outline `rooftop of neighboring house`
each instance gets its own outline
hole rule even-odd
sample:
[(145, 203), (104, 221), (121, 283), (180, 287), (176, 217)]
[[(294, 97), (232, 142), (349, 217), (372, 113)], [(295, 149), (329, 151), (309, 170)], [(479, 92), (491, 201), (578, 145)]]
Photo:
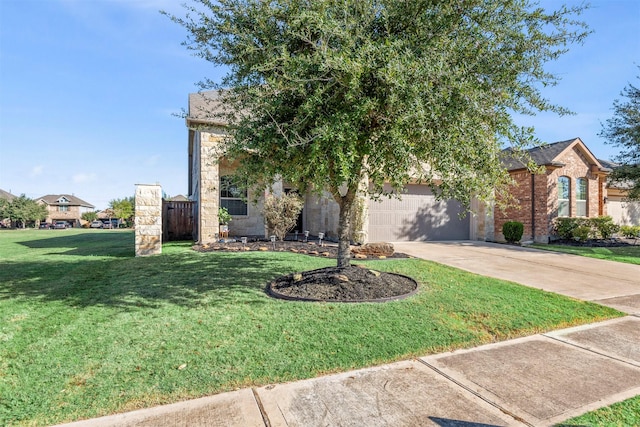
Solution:
[(62, 205), (75, 206), (79, 206), (93, 209), (95, 206), (73, 195), (63, 194), (58, 195), (46, 195), (38, 198), (35, 200), (39, 200), (51, 206)]
[(0, 190), (0, 197), (1, 199), (5, 199), (9, 201), (13, 200), (16, 196), (8, 192), (1, 189)]
[[(535, 163), (540, 166), (564, 166), (558, 161), (558, 157), (564, 152), (572, 146), (579, 145), (585, 154), (604, 172), (610, 172), (611, 168), (603, 163), (592, 154), (586, 145), (582, 142), (580, 138), (573, 138), (568, 140), (560, 141), (525, 150)], [(509, 171), (527, 168), (526, 164), (514, 155), (512, 148), (508, 148), (502, 151), (504, 152), (503, 162)]]

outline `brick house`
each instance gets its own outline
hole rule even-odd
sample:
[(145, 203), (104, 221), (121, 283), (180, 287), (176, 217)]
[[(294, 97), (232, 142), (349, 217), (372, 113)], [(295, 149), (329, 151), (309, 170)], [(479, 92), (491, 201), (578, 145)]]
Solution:
[[(362, 241), (390, 241), (469, 240), (504, 241), (501, 228), (506, 221), (515, 220), (524, 223), (523, 241), (533, 240), (546, 243), (551, 239), (553, 219), (559, 216), (577, 216), (594, 217), (608, 214), (605, 202), (607, 195), (606, 179), (611, 170), (592, 154), (579, 137), (528, 150), (532, 158), (545, 172), (533, 175), (521, 162), (508, 158), (509, 151), (505, 149), (505, 165), (516, 183), (511, 192), (518, 203), (504, 212), (471, 199), (471, 213), (460, 215), (466, 209), (454, 200), (438, 200), (428, 186), (418, 183), (411, 183), (405, 186), (401, 199), (365, 200), (359, 233), (363, 236)], [(227, 207), (233, 218), (228, 230), (231, 236), (265, 236), (266, 230), (261, 211), (261, 201), (266, 194), (248, 194), (233, 183), (233, 173), (238, 164), (227, 160), (219, 147), (226, 136), (226, 123), (210, 113), (221, 109), (216, 92), (190, 93), (186, 123), (188, 130), (189, 180), (189, 200), (194, 201), (195, 240), (203, 243), (215, 241), (218, 237), (218, 206)], [(338, 225), (338, 206), (330, 195), (303, 194), (304, 206), (297, 228), (300, 232), (306, 230), (313, 234), (323, 233), (329, 238), (336, 237)], [(276, 194), (295, 190), (295, 183), (279, 182), (270, 190)], [(258, 199), (257, 206), (246, 201)]]
[(502, 226), (507, 221), (521, 221), (524, 225), (523, 241), (532, 241), (547, 243), (552, 239), (553, 220), (557, 217), (595, 217), (607, 214), (606, 198), (607, 194), (606, 181), (611, 169), (603, 165), (589, 150), (579, 137), (528, 150), (533, 161), (545, 170), (540, 174), (533, 174), (527, 170), (526, 165), (509, 157), (509, 150), (505, 150), (505, 163), (510, 174), (516, 183), (510, 192), (518, 203), (504, 211), (495, 210), (494, 218), (495, 241), (503, 241)]
[(36, 199), (36, 202), (46, 205), (47, 211), (47, 216), (45, 221), (51, 223), (58, 221), (67, 221), (71, 226), (76, 227), (80, 226), (81, 222), (81, 217), (83, 213), (93, 211), (96, 207), (73, 195), (61, 194), (63, 195), (46, 195)]

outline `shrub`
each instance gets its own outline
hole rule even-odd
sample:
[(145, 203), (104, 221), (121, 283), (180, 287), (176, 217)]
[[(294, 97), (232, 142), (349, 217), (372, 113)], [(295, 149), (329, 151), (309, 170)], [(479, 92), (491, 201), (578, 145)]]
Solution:
[(220, 207), (218, 211), (219, 223), (220, 224), (227, 224), (232, 220), (232, 216), (230, 215), (226, 207)]
[(587, 240), (593, 236), (593, 232), (592, 228), (586, 225), (580, 225), (574, 229), (572, 233), (573, 237), (574, 240), (578, 241), (583, 242)]
[(268, 230), (272, 233), (280, 240), (284, 240), (286, 233), (293, 229), (296, 225), (297, 219), (303, 207), (303, 201), (298, 195), (291, 193), (278, 196), (268, 195), (265, 199), (263, 212)]
[(507, 242), (512, 243), (519, 242), (522, 238), (524, 227), (522, 223), (517, 221), (509, 221), (504, 223), (502, 228), (502, 232)]
[(603, 216), (599, 217), (590, 219), (592, 226), (595, 228), (597, 235), (604, 239), (607, 239), (617, 232), (618, 232), (620, 227), (614, 223), (612, 217), (608, 216)]
[(640, 237), (640, 225), (638, 226), (622, 225), (624, 226), (621, 226), (619, 231), (624, 237), (629, 238), (636, 238)]
[(579, 226), (577, 218), (559, 217), (554, 219), (553, 225), (555, 234), (557, 234), (560, 239), (568, 240), (573, 238), (573, 230)]

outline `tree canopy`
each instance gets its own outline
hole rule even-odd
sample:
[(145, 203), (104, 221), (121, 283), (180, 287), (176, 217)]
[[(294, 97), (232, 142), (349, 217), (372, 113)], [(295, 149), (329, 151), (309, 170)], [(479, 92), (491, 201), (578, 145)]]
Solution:
[(561, 56), (572, 42), (581, 42), (588, 33), (585, 24), (574, 19), (584, 9), (562, 7), (550, 13), (527, 0), (486, 1), (482, 0), (271, 0), (199, 0), (195, 6), (187, 6), (187, 17), (171, 17), (188, 30), (186, 47), (213, 64), (228, 67), (228, 74), (219, 82), (208, 80), (201, 82), (202, 89), (226, 89), (221, 93), (224, 119), (230, 124), (226, 148), (227, 156), (243, 158), (238, 173), (251, 183), (265, 187), (278, 178), (297, 184), (301, 190), (329, 191), (340, 207), (339, 236), (340, 242), (339, 267), (348, 265), (350, 218), (359, 191), (366, 190), (375, 196), (392, 191), (401, 192), (406, 182), (417, 181), (430, 185), (439, 197), (454, 198), (468, 206), (471, 197), (488, 199), (505, 189), (510, 177), (500, 162), (500, 150), (506, 146), (518, 149), (536, 141), (533, 128), (516, 126), (510, 114), (549, 111), (564, 114), (568, 111), (542, 97), (540, 87), (557, 84), (558, 78), (544, 70), (544, 64)]
[(630, 84), (622, 91), (621, 96), (625, 97), (627, 101), (615, 100), (613, 106), (614, 116), (606, 121), (602, 126), (601, 136), (607, 139), (608, 143), (621, 148), (621, 153), (614, 159), (621, 165), (612, 172), (610, 179), (616, 182), (623, 183), (629, 187), (629, 199), (640, 200), (640, 89)]
[(135, 205), (135, 199), (132, 195), (132, 197), (121, 199), (115, 199), (110, 201), (109, 205), (115, 217), (119, 219), (127, 220), (131, 219), (134, 215)]
[(24, 228), (29, 221), (37, 221), (45, 219), (47, 215), (47, 211), (46, 206), (26, 197), (24, 194), (9, 201), (5, 199), (0, 199), (0, 219), (8, 218), (12, 222)]

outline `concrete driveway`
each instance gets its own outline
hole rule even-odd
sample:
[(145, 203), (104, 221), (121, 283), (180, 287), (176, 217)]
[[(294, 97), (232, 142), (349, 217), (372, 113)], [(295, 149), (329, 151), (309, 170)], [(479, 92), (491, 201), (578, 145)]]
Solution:
[(433, 261), (483, 275), (502, 279), (584, 300), (597, 302), (631, 314), (640, 314), (640, 266), (529, 248), (475, 241), (449, 242), (394, 242), (395, 250), (415, 257)]

